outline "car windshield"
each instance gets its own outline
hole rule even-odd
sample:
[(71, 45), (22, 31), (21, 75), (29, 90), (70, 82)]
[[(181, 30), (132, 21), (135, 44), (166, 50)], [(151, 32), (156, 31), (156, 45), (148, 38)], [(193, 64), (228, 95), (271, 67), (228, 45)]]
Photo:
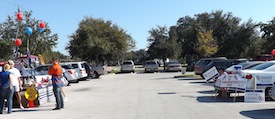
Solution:
[(132, 62), (123, 62), (124, 65), (132, 65)]
[(261, 70), (271, 67), (269, 66), (273, 66), (275, 63), (275, 62), (266, 62), (268, 63), (264, 63), (251, 68), (249, 69), (254, 70)]

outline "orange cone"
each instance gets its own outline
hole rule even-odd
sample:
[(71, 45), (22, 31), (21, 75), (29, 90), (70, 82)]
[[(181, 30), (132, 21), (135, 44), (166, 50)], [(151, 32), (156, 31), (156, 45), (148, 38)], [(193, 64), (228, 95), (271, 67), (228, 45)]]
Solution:
[(28, 101), (28, 107), (31, 108), (35, 107), (34, 102), (35, 101)]

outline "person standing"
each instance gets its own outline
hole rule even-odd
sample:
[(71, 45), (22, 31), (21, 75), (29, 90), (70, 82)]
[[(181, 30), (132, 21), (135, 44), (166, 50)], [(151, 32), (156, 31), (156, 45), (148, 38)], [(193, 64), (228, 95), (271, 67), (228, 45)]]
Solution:
[(63, 97), (61, 93), (61, 90), (63, 86), (63, 82), (61, 81), (62, 75), (62, 69), (58, 62), (58, 59), (57, 58), (53, 58), (52, 63), (52, 65), (48, 72), (48, 74), (52, 76), (52, 80), (53, 90), (55, 96), (56, 102), (56, 107), (52, 110), (61, 110), (59, 109), (64, 108), (64, 104)]
[(8, 113), (9, 115), (12, 111), (12, 105), (14, 90), (13, 92), (12, 79), (12, 75), (8, 70), (10, 69), (10, 65), (9, 64), (5, 64), (4, 66), (4, 70), (1, 72), (0, 73), (0, 95), (1, 93), (0, 98), (0, 114), (3, 114), (3, 111), (5, 107), (5, 100), (4, 102), (5, 97), (7, 97), (8, 105)]
[(24, 109), (23, 104), (22, 106), (20, 91), (23, 90), (21, 82), (21, 76), (20, 71), (16, 68), (14, 66), (14, 62), (12, 60), (8, 60), (8, 64), (10, 65), (10, 69), (9, 72), (11, 72), (12, 76), (12, 83), (15, 93), (15, 94), (17, 98), (18, 104), (19, 104), (21, 109)]

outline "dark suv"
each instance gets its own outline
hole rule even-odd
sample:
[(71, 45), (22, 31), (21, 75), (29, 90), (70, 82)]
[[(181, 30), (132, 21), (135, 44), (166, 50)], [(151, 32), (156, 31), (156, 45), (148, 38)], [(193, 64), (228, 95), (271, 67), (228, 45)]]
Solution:
[(205, 72), (211, 68), (215, 66), (217, 70), (224, 69), (224, 70), (229, 67), (233, 65), (236, 65), (240, 63), (246, 62), (249, 61), (245, 59), (239, 60), (241, 59), (228, 59), (230, 60), (226, 60), (214, 61), (208, 64), (203, 72)]
[(219, 57), (217, 58), (205, 58), (201, 59), (196, 63), (194, 67), (194, 71), (196, 75), (201, 75), (202, 77), (202, 75), (205, 71), (205, 69), (209, 63), (214, 62), (212, 61), (216, 61), (227, 60), (227, 58), (223, 57)]

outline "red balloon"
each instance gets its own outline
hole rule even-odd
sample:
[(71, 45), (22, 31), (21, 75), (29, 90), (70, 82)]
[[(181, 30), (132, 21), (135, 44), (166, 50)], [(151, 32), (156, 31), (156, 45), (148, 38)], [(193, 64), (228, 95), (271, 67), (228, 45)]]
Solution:
[(21, 39), (16, 39), (15, 44), (18, 48), (22, 43)]
[(17, 20), (22, 20), (23, 18), (23, 14), (19, 12), (17, 14)]
[(44, 28), (45, 27), (45, 23), (44, 22), (40, 22), (39, 26), (41, 27), (39, 28)]
[(275, 55), (275, 50), (274, 48), (271, 52), (272, 55)]

